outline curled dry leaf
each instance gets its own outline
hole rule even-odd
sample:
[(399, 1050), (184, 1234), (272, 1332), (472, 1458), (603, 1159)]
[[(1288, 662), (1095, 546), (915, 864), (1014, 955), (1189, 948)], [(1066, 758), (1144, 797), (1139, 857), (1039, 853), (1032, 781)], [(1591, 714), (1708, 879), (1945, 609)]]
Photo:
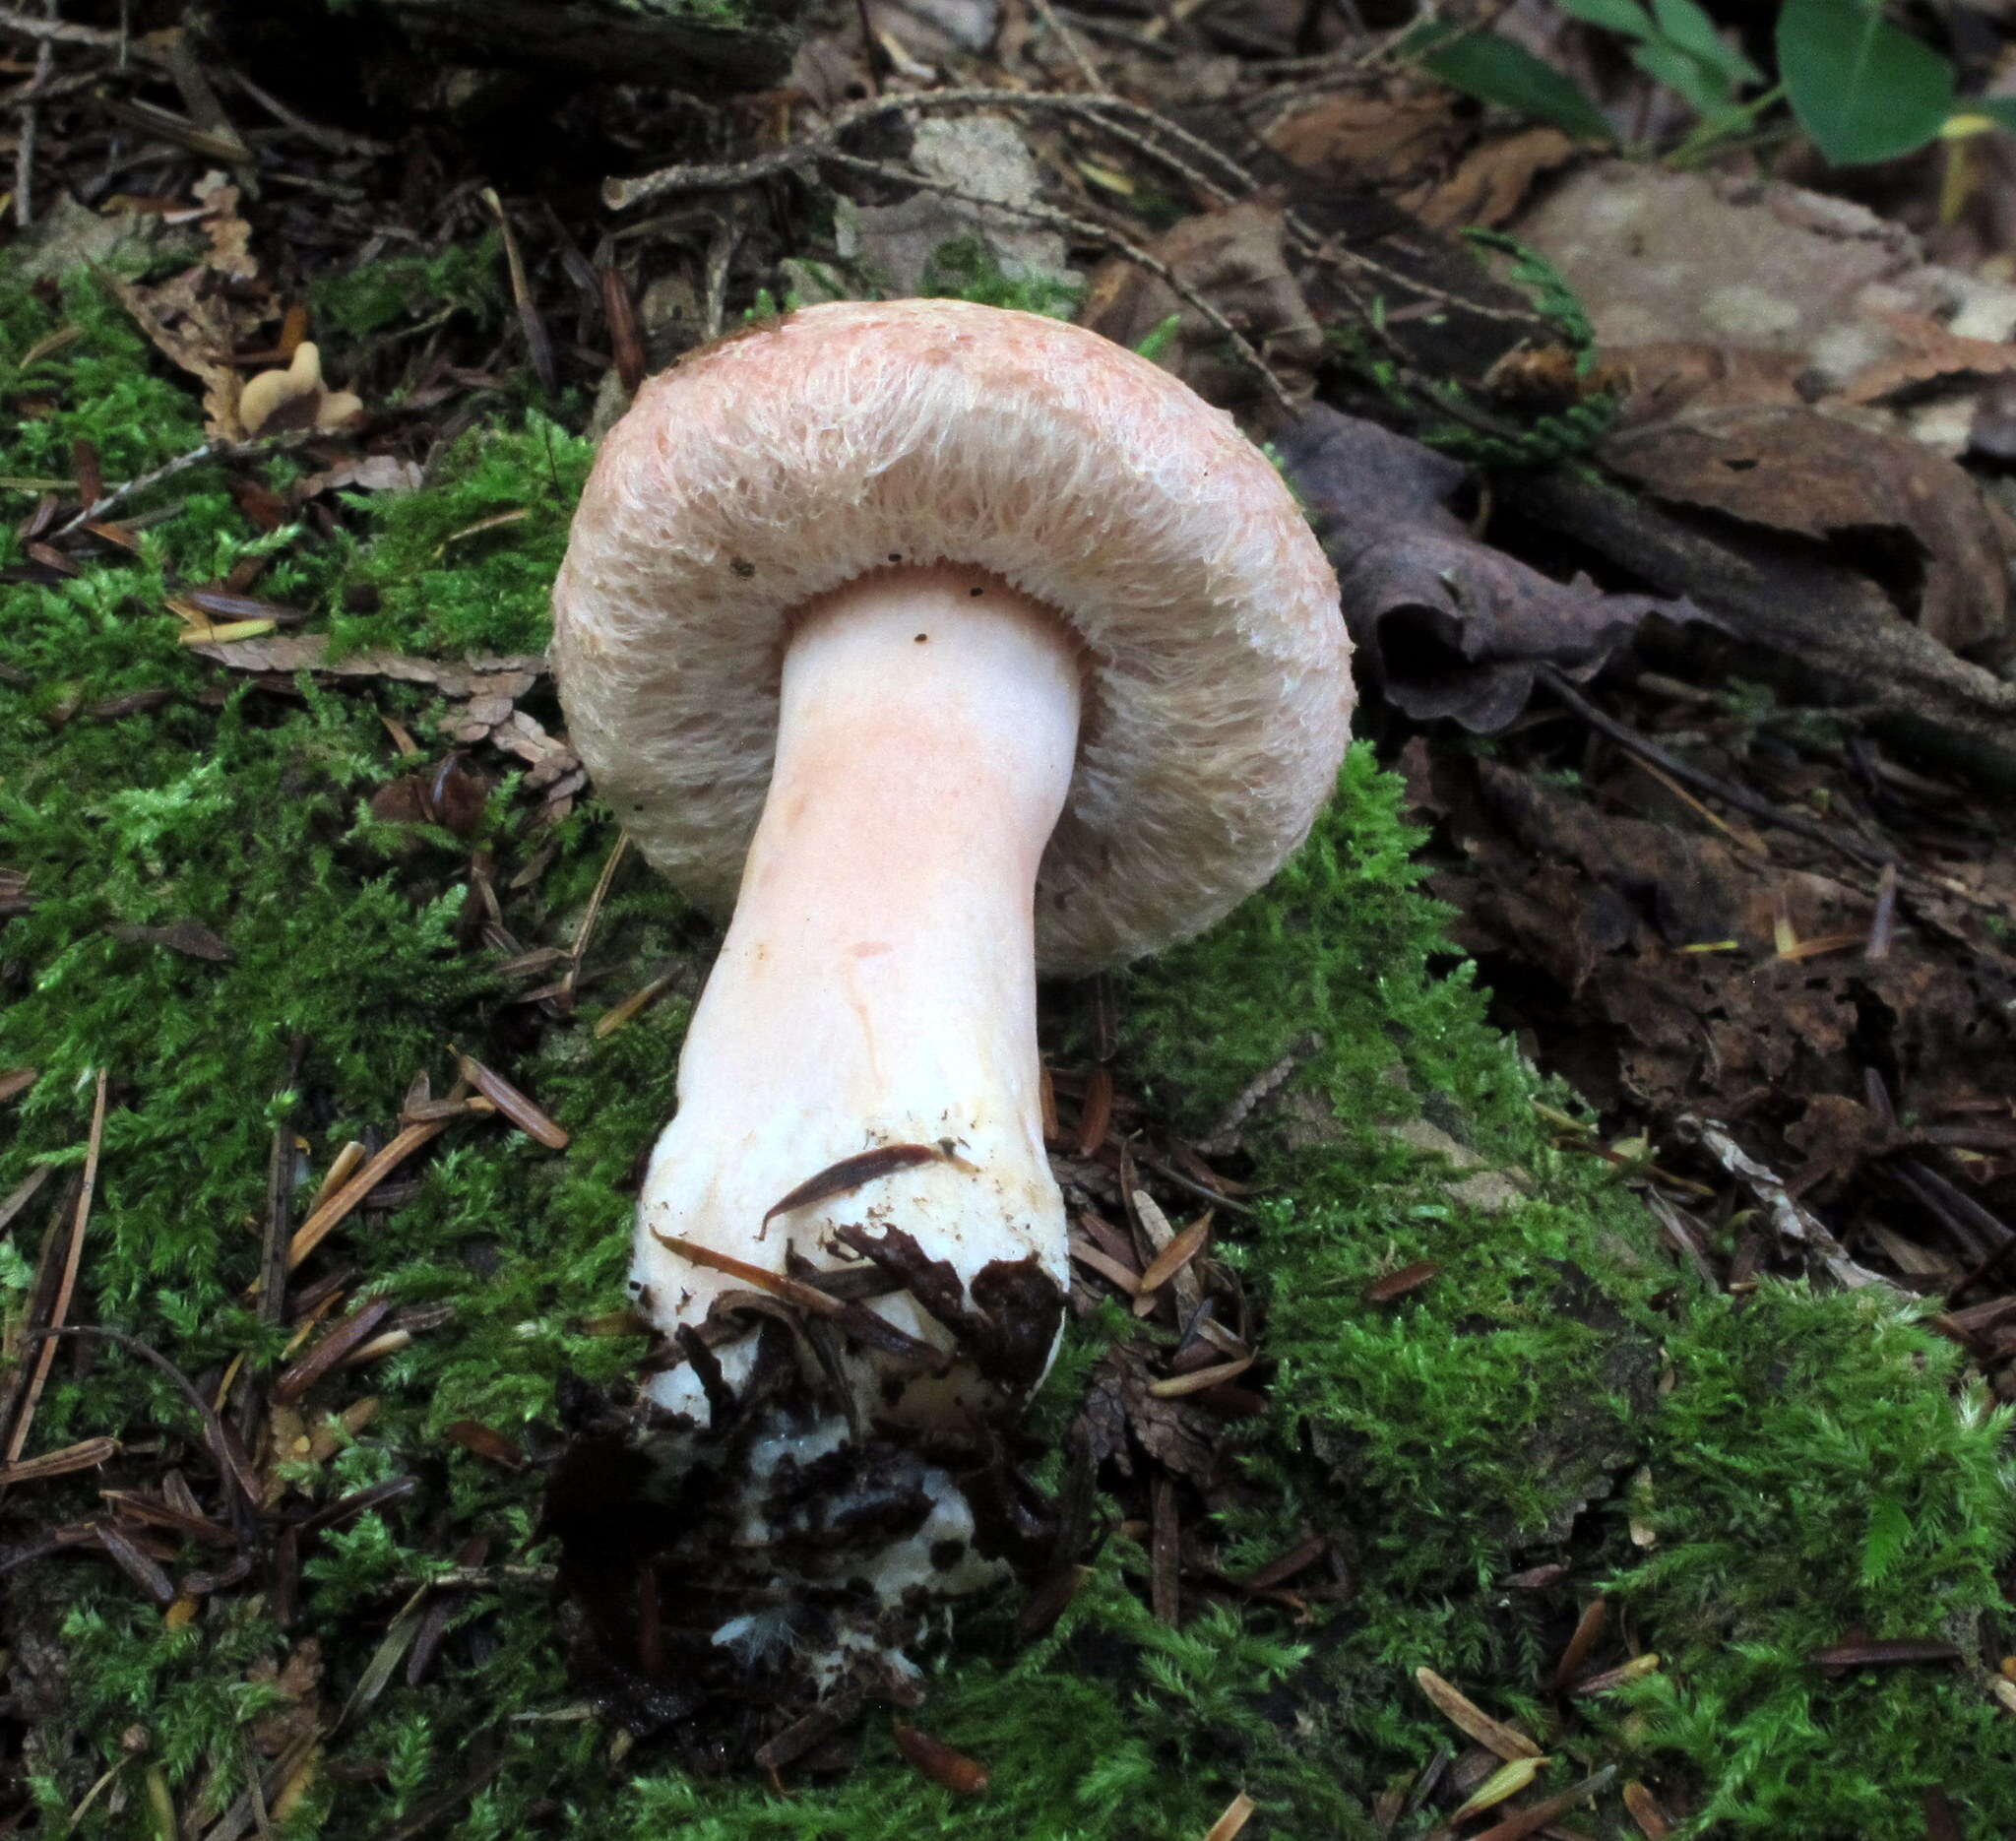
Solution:
[(1590, 677), (1650, 612), (1680, 620), (1705, 618), (1688, 601), (1602, 594), (1585, 577), (1564, 585), (1479, 541), (1448, 506), (1468, 477), (1461, 464), (1376, 425), (1317, 404), (1276, 441), (1285, 464), (1338, 570), (1345, 616), (1367, 667), (1399, 709), (1420, 721), (1446, 717), (1479, 733), (1502, 730), (1524, 710), (1543, 663), (1577, 680)]
[(1409, 95), (1365, 95), (1346, 91), (1317, 95), (1280, 115), (1261, 132), (1265, 144), (1284, 160), (1331, 188), (1381, 193), (1405, 200), (1430, 192), (1451, 168), (1466, 130), (1443, 96), (1432, 93)]
[[(1185, 219), (1146, 247), (1239, 329), (1293, 395), (1305, 394), (1325, 349), (1323, 335), (1286, 262), (1283, 246), (1284, 219), (1278, 204), (1251, 199)], [(1174, 317), (1176, 330), (1157, 360), (1211, 402), (1233, 407), (1253, 400), (1260, 386), (1249, 368), (1224, 353), (1225, 334), (1158, 278), (1117, 255), (1101, 264), (1091, 276), (1080, 321), (1117, 343), (1137, 349)]]
[(303, 501), (326, 491), (343, 489), (393, 494), (416, 490), (423, 482), (423, 470), (414, 462), (383, 454), (362, 457), (306, 476), (293, 488), (294, 496)]
[(198, 379), (203, 387), (202, 408), (206, 436), (213, 441), (235, 441), (243, 431), (238, 419), (239, 378), (228, 361), (238, 334), (220, 277), (201, 264), (152, 288), (99, 270), (100, 283), (121, 302), (150, 343), (179, 368)]
[(1802, 407), (1732, 408), (1695, 422), (1683, 417), (1647, 427), (1618, 428), (1599, 451), (1605, 463), (1658, 497), (1824, 543), (1880, 582), (1903, 614), (1958, 653), (1996, 656), (2007, 649), (2010, 627), (2007, 548), (1978, 485), (1958, 465), (1902, 436), (1858, 427)]
[(1576, 155), (1576, 144), (1561, 130), (1544, 126), (1527, 128), (1483, 143), (1471, 152), (1448, 177), (1402, 195), (1400, 202), (1431, 228), (1453, 230), (1469, 225), (1497, 226), (1507, 222), (1521, 206), (1538, 178), (1566, 164)]

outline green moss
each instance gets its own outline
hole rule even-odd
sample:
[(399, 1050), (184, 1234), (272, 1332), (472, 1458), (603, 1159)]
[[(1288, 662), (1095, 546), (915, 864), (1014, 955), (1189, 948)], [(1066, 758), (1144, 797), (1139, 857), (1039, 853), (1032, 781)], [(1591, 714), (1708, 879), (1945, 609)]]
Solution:
[(533, 412), (520, 427), (474, 429), (434, 466), (425, 491), (375, 497), (367, 506), (373, 539), (358, 560), (357, 577), (379, 591), (380, 608), (369, 615), (340, 614), (331, 627), (340, 651), (374, 645), (452, 657), (471, 652), (537, 653), (548, 635), (547, 604), (574, 509), (593, 458), (592, 445)]
[(1989, 1410), (1977, 1382), (1952, 1406), (1961, 1353), (1890, 1299), (1871, 1293), (1824, 1297), (1773, 1283), (1738, 1309), (1722, 1300), (1703, 1305), (1672, 1349), (1674, 1384), (1647, 1446), (1656, 1550), (1617, 1581), (1626, 1605), (1670, 1666), (1631, 1695), (1635, 1717), (1618, 1723), (1618, 1739), (1669, 1769), (1677, 1753), (1714, 1789), (1701, 1813), (1729, 1832), (1922, 1836), (1918, 1793), (1938, 1784), (1966, 1802), (1982, 1834), (2016, 1831), (2016, 1782), (1985, 1764), (2007, 1748), (2007, 1717), (1969, 1675), (1947, 1668), (1867, 1670), (1827, 1681), (1809, 1658), (1852, 1635), (1956, 1642), (1971, 1668), (1995, 1667), (2007, 1636), (1998, 1569), (2006, 1564), (2012, 1529), (2007, 1413)]
[[(1144, 1556), (1115, 1536), (1055, 1633), (1018, 1652), (1004, 1605), (960, 1608), (923, 1723), (991, 1766), (989, 1794), (965, 1803), (916, 1776), (871, 1717), (853, 1774), (778, 1799), (759, 1786), (610, 1759), (607, 1728), (544, 1716), (569, 1707), (540, 1592), (511, 1585), (468, 1599), (435, 1679), (358, 1700), (287, 1832), (365, 1837), (406, 1818), (500, 1747), (496, 1775), (435, 1831), (483, 1838), (558, 1824), (587, 1836), (1194, 1837), (1243, 1788), (1283, 1837), (1367, 1836), (1370, 1799), (1450, 1736), (1410, 1682), (1426, 1664), (1493, 1709), (1531, 1720), (1580, 1593), (1606, 1582), (1663, 1671), (1560, 1739), (1561, 1771), (1620, 1761), (1732, 1833), (1916, 1835), (1915, 1788), (1938, 1780), (1985, 1834), (2015, 1825), (1999, 1712), (1972, 1675), (1912, 1668), (1824, 1679), (1805, 1658), (1848, 1632), (1948, 1636), (1981, 1662), (2000, 1648), (2009, 1531), (2002, 1420), (1956, 1396), (1953, 1349), (1873, 1301), (1768, 1286), (1741, 1307), (1688, 1291), (1607, 1167), (1556, 1150), (1533, 1104), (1563, 1106), (1484, 1025), (1480, 993), (1443, 966), (1442, 914), (1418, 893), (1395, 785), (1358, 751), (1309, 845), (1278, 881), (1209, 935), (1121, 981), (1122, 1082), (1180, 1127), (1204, 1131), (1256, 1077), (1294, 1057), (1288, 1081), (1243, 1126), (1255, 1213), (1221, 1223), (1221, 1249), (1269, 1310), (1270, 1407), (1245, 1435), (1222, 1523), (1228, 1568), (1258, 1565), (1319, 1527), (1346, 1555), (1354, 1596), (1300, 1625), (1269, 1607), (1218, 1608), (1170, 1633), (1142, 1610)], [(217, 575), (258, 542), (214, 476), (195, 472), (149, 502), (180, 505), (144, 542), (56, 587), (7, 589), (0, 651), (0, 860), (31, 875), (35, 908), (7, 924), (0, 1065), (39, 1068), (0, 1161), (0, 1194), (40, 1162), (79, 1163), (96, 1069), (112, 1090), (79, 1314), (145, 1338), (210, 1388), (235, 1356), (271, 1364), (277, 1339), (248, 1309), (271, 1131), (285, 1107), (318, 1173), (346, 1138), (391, 1121), (416, 1069), (448, 1081), (451, 1042), (505, 1069), (575, 1134), (560, 1157), (495, 1125), (458, 1127), (400, 1212), (352, 1221), (328, 1251), (403, 1306), (453, 1306), (397, 1356), (310, 1395), (310, 1418), (371, 1392), (379, 1415), (327, 1461), (289, 1467), (308, 1502), (408, 1476), (414, 1490), (316, 1543), (290, 1629), (260, 1591), (221, 1593), (177, 1634), (108, 1564), (84, 1557), (42, 1566), (17, 1617), (17, 1667), (45, 1686), (35, 1787), (54, 1829), (141, 1723), (179, 1814), (194, 1821), (237, 1794), (249, 1726), (277, 1697), (253, 1673), (315, 1636), (332, 1709), (351, 1699), (417, 1581), (471, 1534), (516, 1560), (536, 1554), (537, 1476), (485, 1464), (445, 1434), (462, 1418), (513, 1434), (555, 1419), (562, 1374), (613, 1377), (639, 1346), (584, 1327), (618, 1302), (629, 1220), (624, 1174), (662, 1117), (686, 1008), (674, 994), (601, 1039), (595, 1017), (668, 967), (697, 989), (708, 938), (634, 861), (603, 908), (581, 1016), (530, 1030), (490, 949), (465, 943), (469, 845), (369, 819), (368, 794), (401, 771), (380, 711), (426, 730), (427, 703), (405, 686), (250, 692), (180, 647), (164, 590)], [(322, 611), (369, 582), (383, 610), (335, 620), (339, 640), (424, 652), (535, 649), (587, 445), (536, 418), (472, 433), (410, 497), (373, 502), (353, 542), (282, 539), (260, 592)], [(82, 336), (1, 386), (47, 409), (0, 432), (6, 473), (67, 473), (72, 438), (97, 441), (111, 477), (147, 470), (201, 439), (190, 397), (87, 282), (50, 308), (0, 285), (1, 366), (67, 322)], [(615, 837), (597, 807), (547, 831), (506, 787), (491, 800), (481, 841), (521, 942), (566, 943)], [(34, 1449), (96, 1433), (196, 1443), (186, 1405), (154, 1369), (102, 1349), (57, 1369), (35, 1425)], [(1055, 1432), (1116, 1321), (1107, 1312), (1076, 1331), (1035, 1423)], [(18, 1312), (57, 1183), (0, 1245), (0, 1301)], [(1420, 1116), (1518, 1181), (1497, 1191), (1395, 1135)], [(237, 954), (218, 966), (112, 932), (196, 919)], [(136, 1832), (141, 1766), (128, 1762), (78, 1832)], [(1419, 1259), (1438, 1273), (1399, 1301), (1367, 1301), (1368, 1281)], [(96, 1504), (88, 1478), (39, 1489), (34, 1511), (79, 1517)], [(1553, 1593), (1504, 1591), (1507, 1574), (1546, 1557), (1576, 1568)], [(1657, 1547), (1632, 1542), (1622, 1496), (1645, 1470)], [(99, 719), (92, 706), (141, 688), (169, 693), (151, 713)], [(296, 1035), (308, 1044), (296, 1094), (275, 1102)]]
[[(72, 476), (72, 443), (82, 437), (95, 443), (107, 481), (131, 476), (200, 444), (203, 430), (189, 392), (150, 366), (146, 343), (112, 295), (88, 274), (65, 281), (53, 307), (28, 286), (0, 281), (0, 397), (16, 412), (0, 418), (0, 471), (10, 476)], [(12, 491), (18, 510), (0, 523), (0, 556), (16, 561), (11, 528), (32, 499)]]
[(1066, 319), (1076, 314), (1084, 288), (1043, 275), (1021, 280), (1009, 277), (985, 241), (978, 234), (947, 240), (934, 250), (917, 289), (924, 296), (957, 298), (993, 306)]
[(472, 241), (448, 244), (438, 251), (402, 253), (317, 280), (310, 289), (312, 320), (317, 337), (336, 344), (356, 343), (414, 322), (432, 326), (455, 314), (465, 314), (478, 329), (501, 325), (509, 302), (499, 234), (493, 230)]

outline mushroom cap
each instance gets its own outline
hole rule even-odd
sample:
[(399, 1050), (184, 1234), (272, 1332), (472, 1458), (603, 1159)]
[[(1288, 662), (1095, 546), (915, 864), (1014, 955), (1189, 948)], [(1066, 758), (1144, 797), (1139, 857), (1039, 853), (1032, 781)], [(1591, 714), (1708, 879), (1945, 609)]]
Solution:
[(1354, 703), (1347, 641), (1332, 567), (1277, 472), (1228, 416), (1148, 360), (1085, 329), (1030, 314), (943, 299), (817, 305), (714, 345), (647, 383), (600, 448), (554, 590), (554, 656), (572, 741), (634, 842), (684, 893), (717, 913), (730, 912), (772, 769), (781, 660), (792, 609), (874, 569), (950, 562), (985, 570), (1061, 615), (1082, 649), (1088, 697), (1071, 791), (1040, 871), (1035, 919), (1040, 961), (1072, 973), (1123, 962), (1204, 928), (1268, 879), (1304, 837), (1335, 784)]

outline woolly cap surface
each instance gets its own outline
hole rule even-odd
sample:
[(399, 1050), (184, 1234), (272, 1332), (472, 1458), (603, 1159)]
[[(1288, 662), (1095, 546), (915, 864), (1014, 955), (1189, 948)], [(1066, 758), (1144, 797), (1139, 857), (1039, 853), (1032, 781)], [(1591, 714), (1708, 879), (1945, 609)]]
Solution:
[(730, 911), (772, 768), (781, 659), (792, 609), (873, 569), (950, 562), (982, 568), (1058, 612), (1078, 638), (1087, 670), (1087, 718), (1067, 806), (1045, 853), (1037, 894), (1038, 956), (1049, 970), (1082, 971), (1125, 961), (1206, 927), (1267, 879), (1303, 837), (1334, 786), (1354, 699), (1334, 573), (1288, 489), (1230, 419), (1151, 362), (1086, 330), (1041, 317), (949, 300), (819, 305), (721, 343), (647, 383), (600, 449), (554, 591), (555, 659), (572, 740), (634, 842), (688, 896), (722, 914)]

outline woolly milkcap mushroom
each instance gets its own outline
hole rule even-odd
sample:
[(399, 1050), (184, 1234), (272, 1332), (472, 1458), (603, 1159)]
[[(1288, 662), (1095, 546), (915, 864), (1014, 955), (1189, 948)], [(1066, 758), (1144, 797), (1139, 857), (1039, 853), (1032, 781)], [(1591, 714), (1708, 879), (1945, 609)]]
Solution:
[(1335, 783), (1353, 700), (1334, 574), (1290, 492), (1233, 422), (1150, 362), (1077, 326), (956, 301), (816, 306), (720, 343), (648, 383), (600, 449), (554, 592), (555, 656), (572, 740), (636, 846), (690, 898), (732, 920), (686, 1035), (673, 1119), (655, 1148), (641, 1200), (632, 1289), (667, 1335), (708, 1329), (709, 1354), (654, 1377), (656, 1401), (701, 1426), (750, 1378), (755, 1336), (724, 1321), (751, 1267), (800, 1277), (853, 1265), (883, 1281), (866, 1306), (901, 1333), (884, 1346), (842, 1328), (854, 1419), (940, 1428), (1022, 1401), (1048, 1365), (1068, 1281), (1065, 1214), (1041, 1142), (1035, 974), (1111, 967), (1206, 927), (1267, 879), (1304, 836)]

